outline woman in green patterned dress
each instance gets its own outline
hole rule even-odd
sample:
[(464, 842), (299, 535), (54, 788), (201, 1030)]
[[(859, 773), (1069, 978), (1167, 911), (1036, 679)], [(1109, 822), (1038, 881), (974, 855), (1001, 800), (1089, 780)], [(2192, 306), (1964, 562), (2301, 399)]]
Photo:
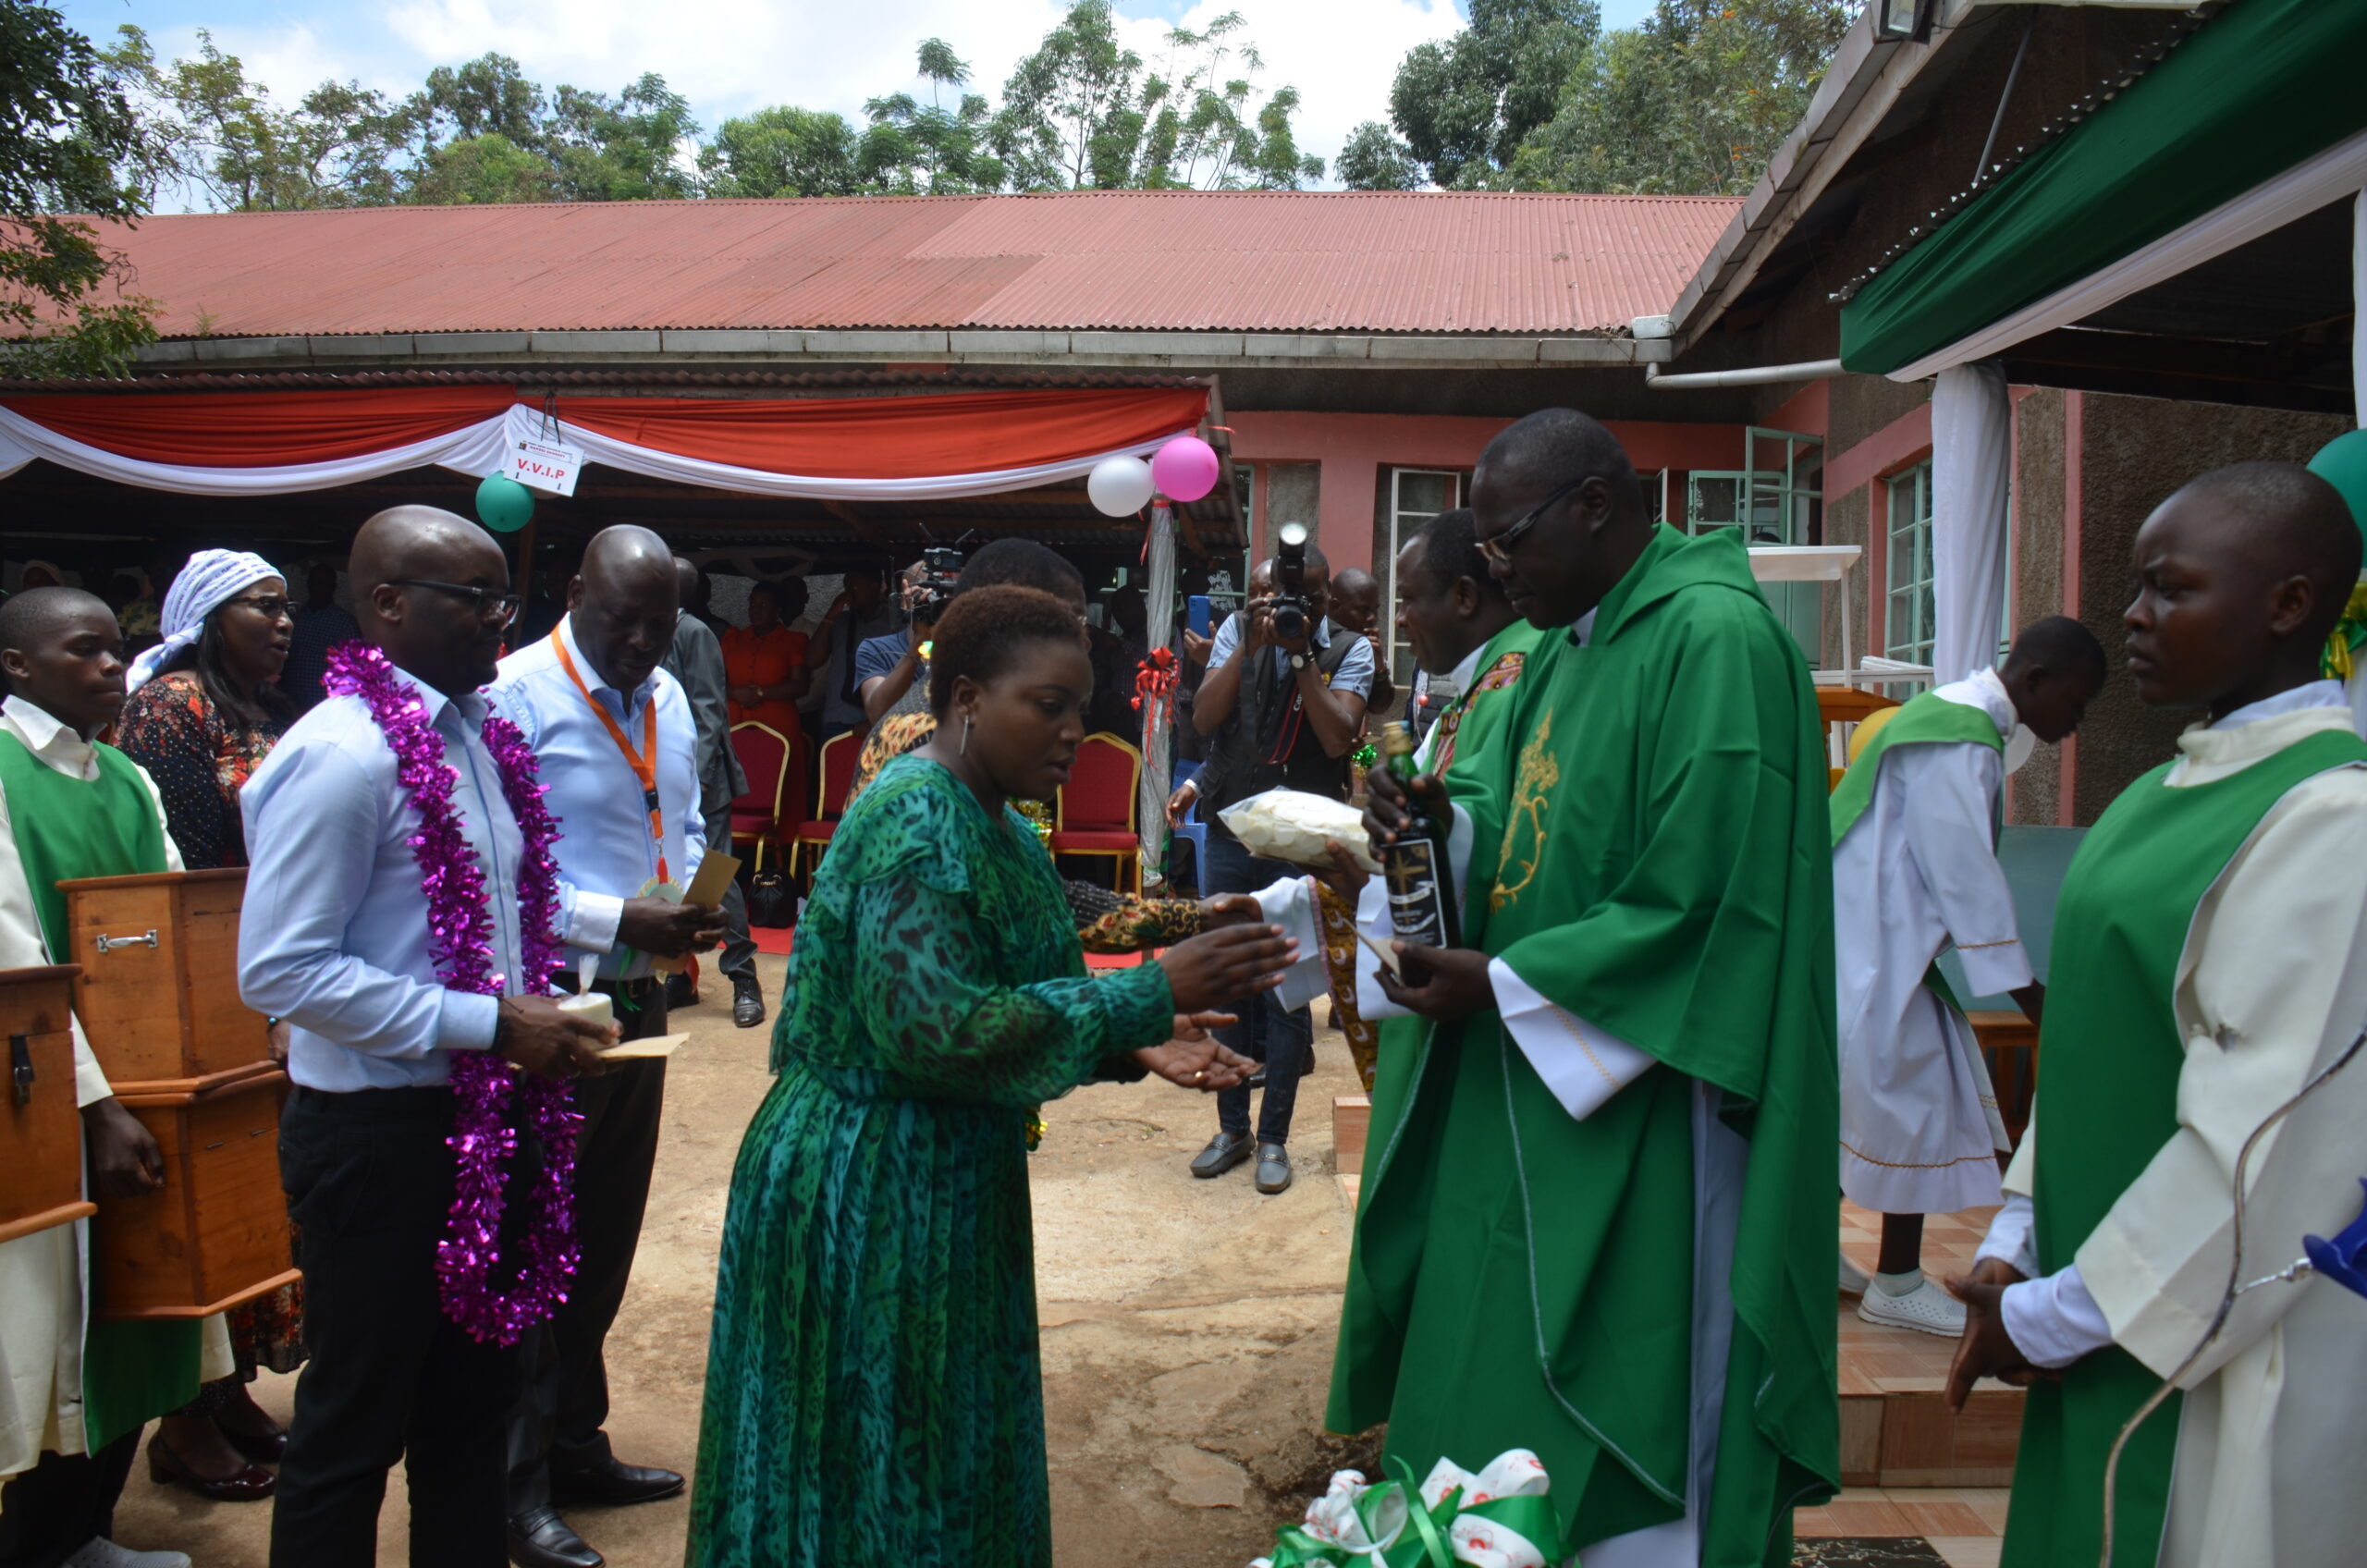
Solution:
[(738, 1156), (721, 1254), (687, 1559), (693, 1568), (1049, 1568), (1051, 1548), (1025, 1153), (1033, 1108), (1088, 1081), (1151, 1072), (1202, 1091), (1236, 1084), (1250, 1066), (1206, 1035), (1222, 1018), (1201, 1010), (1274, 984), (1295, 952), (1273, 926), (1236, 925), (1180, 943), (1154, 964), (1090, 977), (1049, 856), (1008, 800), (1051, 796), (1075, 756), (1092, 676), (1074, 616), (1045, 594), (1000, 586), (963, 594), (938, 628), (930, 698), (941, 724), (929, 742), (885, 768), (838, 827), (801, 923), (775, 1043), (776, 1084), (754, 1118)]

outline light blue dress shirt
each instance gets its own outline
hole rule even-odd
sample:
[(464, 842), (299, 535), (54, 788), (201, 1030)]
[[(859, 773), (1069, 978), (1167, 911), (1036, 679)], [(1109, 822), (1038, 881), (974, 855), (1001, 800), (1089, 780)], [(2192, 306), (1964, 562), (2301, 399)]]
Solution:
[[(239, 986), (248, 1006), (290, 1023), (289, 1077), (302, 1087), (334, 1093), (438, 1084), (448, 1081), (448, 1051), (489, 1048), (497, 1023), (497, 998), (445, 990), (432, 957), (422, 876), (409, 841), (421, 821), (398, 777), (395, 755), (359, 696), (331, 697), (295, 723), (243, 788), (240, 802), (251, 864), (239, 941)], [(488, 704), (478, 694), (448, 698), (398, 670), (397, 677), (417, 690), (455, 775), (453, 804), (485, 877), (497, 965), (509, 995), (521, 993), (519, 880), (523, 841), (480, 732)]]
[[(1327, 618), (1316, 623), (1310, 642), (1313, 649), (1327, 650), (1334, 634), (1355, 636), (1357, 645), (1348, 650), (1328, 684), (1332, 691), (1369, 698), (1376, 668), (1372, 640), (1345, 631)], [(1245, 612), (1235, 612), (1220, 626), (1212, 642), (1207, 669), (1212, 672), (1223, 668), (1242, 643), (1246, 632)], [(1268, 651), (1275, 668), (1287, 676), (1289, 655), (1278, 646)]]
[[(637, 978), (650, 973), (649, 955), (617, 946), (623, 902), (640, 894), (657, 874), (658, 859), (640, 784), (629, 763), (545, 637), (507, 657), (490, 692), (503, 712), (521, 727), (536, 752), (549, 808), (561, 823), (555, 856), (560, 873), (561, 932), (572, 962), (582, 951), (598, 953), (602, 976)], [(616, 719), (637, 748), (644, 741), (644, 710), (655, 703), (656, 770), (668, 874), (676, 884), (687, 888), (705, 852), (695, 716), (680, 681), (661, 668), (630, 695), (607, 685), (573, 635), (571, 615), (557, 629), (593, 697)]]

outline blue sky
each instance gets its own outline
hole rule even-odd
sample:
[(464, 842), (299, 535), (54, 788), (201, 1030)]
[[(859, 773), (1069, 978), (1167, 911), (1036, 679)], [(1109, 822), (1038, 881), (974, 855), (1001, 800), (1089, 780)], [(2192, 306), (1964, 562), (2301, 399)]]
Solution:
[[(974, 66), (976, 80), (994, 89), (1059, 17), (1062, 0), (678, 0), (663, 6), (634, 0), (51, 0), (77, 28), (102, 38), (128, 21), (144, 27), (166, 56), (191, 53), (201, 26), (286, 104), (331, 77), (400, 94), (415, 87), (429, 68), (497, 50), (518, 57), (533, 80), (615, 92), (644, 70), (656, 70), (688, 98), (703, 125), (783, 101), (856, 115), (865, 97), (919, 87), (912, 55), (921, 38), (943, 36)], [(1387, 116), (1386, 93), (1396, 61), (1415, 43), (1454, 31), (1468, 7), (1458, 0), (1117, 0), (1138, 51), (1156, 60), (1168, 26), (1199, 26), (1227, 9), (1241, 9), (1267, 63), (1263, 84), (1295, 84), (1305, 99), (1299, 127), (1302, 146), (1329, 159), (1355, 123)], [(1652, 0), (1603, 0), (1608, 25), (1629, 25), (1650, 10)]]

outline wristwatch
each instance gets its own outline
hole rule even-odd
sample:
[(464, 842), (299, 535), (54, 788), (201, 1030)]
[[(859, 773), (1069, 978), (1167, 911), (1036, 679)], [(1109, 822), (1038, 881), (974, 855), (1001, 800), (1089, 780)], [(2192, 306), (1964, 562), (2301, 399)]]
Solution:
[(1308, 656), (1303, 653), (1293, 653), (1288, 655), (1291, 668), (1295, 671), (1305, 669), (1309, 662)]

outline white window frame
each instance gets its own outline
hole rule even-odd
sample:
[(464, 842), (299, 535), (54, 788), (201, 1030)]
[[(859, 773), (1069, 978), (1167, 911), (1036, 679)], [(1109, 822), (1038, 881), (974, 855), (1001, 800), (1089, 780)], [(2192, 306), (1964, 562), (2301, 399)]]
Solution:
[(1932, 559), (1932, 460), (1927, 459), (1883, 480), (1885, 557), (1883, 652), (1885, 657), (1923, 665), (1932, 663), (1936, 636)]
[[(1397, 560), (1410, 536), (1409, 524), (1416, 527), (1464, 504), (1462, 494), (1463, 476), (1460, 471), (1410, 467), (1392, 467), (1390, 471), (1390, 524), (1385, 565), (1380, 574), (1384, 589), (1379, 630), (1382, 640), (1382, 655), (1399, 690), (1411, 690), (1410, 647), (1402, 648), (1395, 619), (1398, 601)], [(1406, 510), (1404, 482), (1408, 476), (1441, 477), (1447, 482), (1446, 505), (1436, 511)], [(1398, 661), (1402, 651), (1409, 665), (1402, 671)]]

